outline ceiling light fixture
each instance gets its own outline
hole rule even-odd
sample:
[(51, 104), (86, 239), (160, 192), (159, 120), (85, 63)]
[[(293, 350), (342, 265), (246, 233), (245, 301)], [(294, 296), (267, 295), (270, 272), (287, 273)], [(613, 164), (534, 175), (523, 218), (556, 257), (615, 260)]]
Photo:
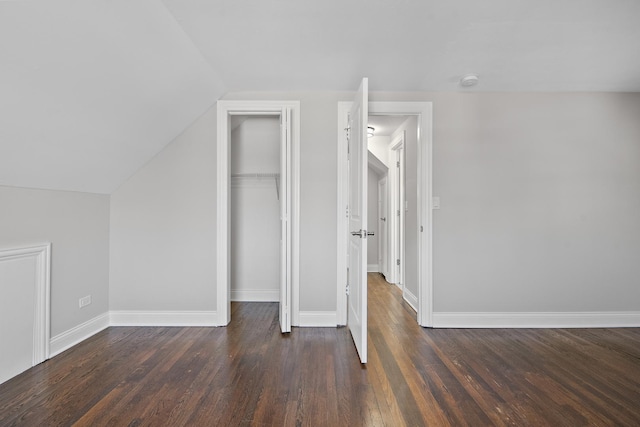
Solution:
[(367, 137), (370, 138), (374, 136), (374, 134), (375, 128), (368, 126), (367, 129)]
[(469, 74), (462, 77), (459, 82), (462, 87), (469, 87), (477, 85), (479, 79), (478, 75), (474, 74)]

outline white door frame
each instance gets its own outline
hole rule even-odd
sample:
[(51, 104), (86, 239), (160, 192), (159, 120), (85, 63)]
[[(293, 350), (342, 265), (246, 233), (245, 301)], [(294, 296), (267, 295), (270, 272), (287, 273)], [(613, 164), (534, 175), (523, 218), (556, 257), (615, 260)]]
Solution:
[(287, 111), (291, 112), (290, 130), (291, 134), (291, 143), (287, 155), (291, 160), (291, 170), (285, 188), (290, 192), (289, 197), (291, 201), (291, 234), (284, 244), (288, 245), (287, 253), (291, 256), (291, 269), (286, 271), (291, 285), (290, 301), (285, 301), (291, 308), (291, 324), (296, 327), (299, 323), (299, 229), (300, 197), (299, 174), (300, 154), (299, 150), (300, 132), (300, 101), (247, 101), (219, 100), (217, 106), (217, 240), (216, 266), (217, 270), (217, 314), (219, 327), (227, 325), (231, 321), (230, 300), (230, 241), (229, 215), (230, 209), (229, 193), (230, 173), (230, 133), (229, 118), (233, 115), (277, 115), (282, 117)]
[(385, 278), (389, 276), (388, 266), (389, 262), (388, 256), (389, 252), (389, 247), (388, 243), (389, 237), (389, 229), (388, 188), (388, 174), (386, 174), (378, 180), (378, 216), (377, 221), (378, 225), (378, 256), (379, 272), (385, 276)]
[[(389, 282), (395, 284), (404, 291), (405, 251), (405, 203), (406, 199), (405, 194), (405, 132), (403, 131), (393, 138), (389, 146), (389, 155), (393, 154), (393, 158), (389, 161), (393, 162), (392, 167), (393, 173), (390, 174), (390, 189), (389, 193), (390, 197), (390, 243), (389, 261), (391, 266), (390, 273)], [(400, 264), (396, 263), (400, 259)]]
[[(374, 171), (380, 177), (377, 183), (378, 205), (379, 205), (381, 201), (384, 202), (386, 208), (386, 199), (382, 201), (379, 194), (380, 181), (388, 179), (388, 166), (386, 165), (380, 160), (370, 151), (368, 151), (368, 167)], [(383, 264), (389, 262), (384, 258), (384, 262), (380, 262), (380, 256), (387, 256), (388, 252), (386, 247), (382, 249), (383, 241), (383, 236), (381, 231), (383, 228), (381, 224), (379, 208), (377, 208), (375, 221), (377, 226), (378, 248), (378, 259), (376, 259), (376, 265), (378, 265), (378, 272), (383, 272)], [(368, 218), (368, 222), (370, 229), (373, 220), (373, 218)], [(386, 211), (382, 216), (387, 217)]]
[[(380, 115), (418, 115), (418, 168), (417, 172), (418, 182), (417, 188), (418, 212), (418, 229), (406, 231), (418, 233), (418, 296), (417, 323), (427, 328), (433, 326), (432, 239), (432, 212), (431, 208), (432, 192), (432, 102), (369, 102), (369, 113)], [(338, 136), (337, 241), (337, 305), (336, 316), (338, 325), (346, 325), (346, 303), (345, 286), (346, 282), (347, 220), (346, 214), (347, 198), (347, 164), (346, 160), (347, 144), (343, 129), (347, 126), (347, 115), (351, 102), (338, 102)]]

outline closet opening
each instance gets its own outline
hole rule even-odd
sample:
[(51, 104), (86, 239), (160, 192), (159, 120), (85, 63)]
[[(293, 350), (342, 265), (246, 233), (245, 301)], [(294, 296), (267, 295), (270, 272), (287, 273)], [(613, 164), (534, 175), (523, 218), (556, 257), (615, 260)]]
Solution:
[(216, 259), (217, 279), (216, 288), (218, 325), (225, 326), (231, 321), (231, 301), (246, 301), (277, 302), (281, 332), (286, 333), (298, 324), (299, 308), (299, 101), (229, 101), (225, 100), (217, 102), (217, 220)]
[(279, 302), (280, 294), (281, 235), (280, 224), (281, 215), (280, 192), (280, 117), (275, 115), (236, 115), (231, 117), (230, 148), (230, 263), (231, 301), (248, 302)]

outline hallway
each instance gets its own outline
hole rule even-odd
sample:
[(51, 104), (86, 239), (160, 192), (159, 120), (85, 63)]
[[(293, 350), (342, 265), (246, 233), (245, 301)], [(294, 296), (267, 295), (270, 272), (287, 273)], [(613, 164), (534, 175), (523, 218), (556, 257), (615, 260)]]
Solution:
[(227, 328), (137, 327), (111, 327), (47, 362), (37, 366), (0, 386), (0, 425), (163, 426), (311, 425), (315, 426), (486, 425), (639, 425), (640, 417), (640, 329), (432, 330), (417, 327), (413, 311), (402, 299), (399, 290), (377, 274), (369, 274), (369, 364), (361, 367), (347, 328), (295, 328), (290, 335), (280, 335), (276, 303), (233, 303), (233, 321)]

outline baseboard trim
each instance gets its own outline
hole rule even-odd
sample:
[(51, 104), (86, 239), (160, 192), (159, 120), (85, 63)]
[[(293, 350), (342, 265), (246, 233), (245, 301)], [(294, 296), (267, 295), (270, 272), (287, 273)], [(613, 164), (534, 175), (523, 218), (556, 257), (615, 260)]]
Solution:
[(252, 302), (279, 302), (280, 297), (279, 292), (279, 288), (275, 290), (231, 290), (231, 294), (230, 297), (231, 301)]
[(109, 317), (110, 319), (109, 313), (106, 312), (83, 323), (53, 337), (50, 341), (50, 352), (49, 359), (61, 353), (85, 340), (110, 326)]
[(433, 312), (433, 327), (440, 328), (581, 328), (640, 327), (640, 312), (526, 312), (522, 313), (506, 312)]
[(372, 272), (375, 273), (379, 272), (379, 264), (371, 264), (367, 265), (367, 272), (372, 273)]
[(410, 305), (413, 310), (417, 312), (418, 300), (418, 298), (411, 292), (405, 286), (403, 290), (403, 299)]
[(178, 327), (189, 326), (221, 326), (216, 311), (110, 311), (110, 326), (174, 326)]
[(337, 327), (337, 315), (335, 311), (301, 311), (299, 315), (299, 327)]

